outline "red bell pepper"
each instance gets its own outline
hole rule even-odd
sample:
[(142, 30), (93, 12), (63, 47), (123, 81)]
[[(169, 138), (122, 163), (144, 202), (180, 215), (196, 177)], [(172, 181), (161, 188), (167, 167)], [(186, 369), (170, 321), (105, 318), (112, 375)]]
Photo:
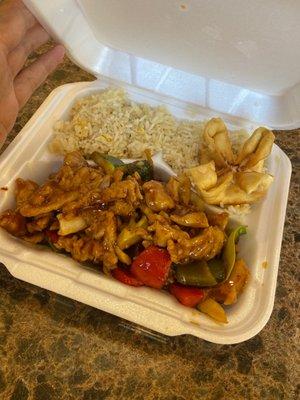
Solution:
[(192, 287), (186, 286), (179, 284), (174, 284), (176, 283), (169, 285), (169, 290), (171, 294), (173, 294), (179, 302), (185, 306), (190, 307), (195, 307), (203, 300), (205, 295), (205, 291), (203, 289)]
[(46, 233), (45, 234), (49, 242), (50, 241), (52, 243), (56, 243), (58, 241), (59, 237), (59, 234), (58, 236), (57, 231), (52, 231), (48, 230), (44, 232)]
[(112, 270), (112, 276), (117, 280), (127, 285), (138, 287), (139, 286), (143, 286), (143, 283), (137, 279), (128, 271), (126, 271), (120, 268), (116, 268)]
[(139, 254), (133, 262), (131, 266), (131, 271), (133, 275), (147, 286), (152, 287), (157, 289), (161, 289), (165, 284), (170, 270), (171, 264), (171, 259), (169, 254), (167, 250), (154, 246), (150, 246)]

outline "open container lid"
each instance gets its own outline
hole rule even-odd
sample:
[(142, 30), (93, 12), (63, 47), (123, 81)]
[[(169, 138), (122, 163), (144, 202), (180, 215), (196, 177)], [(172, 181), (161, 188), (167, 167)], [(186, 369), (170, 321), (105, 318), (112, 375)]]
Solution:
[(299, 22), (300, 2), (296, 0), (253, 0), (247, 3), (236, 0), (150, 0), (53, 0), (49, 1), (23, 0), (52, 35), (66, 46), (72, 59), (78, 64), (98, 77), (102, 75), (149, 89), (214, 110), (216, 114), (223, 113), (242, 118), (258, 124), (263, 124), (275, 129), (292, 129), (300, 126), (300, 26)]

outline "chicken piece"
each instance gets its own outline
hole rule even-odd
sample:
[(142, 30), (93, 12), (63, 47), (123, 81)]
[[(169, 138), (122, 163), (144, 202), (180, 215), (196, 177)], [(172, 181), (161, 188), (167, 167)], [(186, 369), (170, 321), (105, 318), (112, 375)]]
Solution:
[(124, 217), (128, 217), (134, 214), (135, 210), (135, 208), (131, 205), (133, 204), (128, 203), (124, 200), (117, 200), (108, 208), (116, 215), (122, 216)]
[(17, 205), (17, 207), (19, 207), (30, 198), (31, 195), (38, 189), (39, 185), (36, 183), (30, 180), (24, 180), (20, 178), (18, 178), (15, 183), (16, 184), (15, 191), (15, 197)]
[(34, 217), (55, 210), (63, 209), (64, 212), (69, 212), (81, 207), (86, 206), (98, 200), (100, 190), (110, 184), (110, 181), (106, 179), (101, 170), (90, 167), (83, 158), (75, 155), (71, 156), (68, 155), (64, 164), (56, 174), (52, 174), (48, 181), (30, 194), (26, 201), (21, 204), (20, 213), (27, 217)]
[(188, 227), (197, 228), (205, 228), (209, 226), (207, 218), (205, 213), (203, 212), (191, 212), (184, 215), (171, 215), (170, 219), (177, 224), (180, 225)]
[(175, 202), (179, 202), (179, 190), (180, 184), (177, 178), (171, 177), (167, 183), (165, 187), (167, 192), (172, 198)]
[(210, 227), (205, 229), (200, 235), (196, 236), (190, 240), (189, 247), (190, 245), (190, 251), (189, 256), (193, 259), (200, 259), (205, 258), (203, 259), (209, 260), (213, 258), (221, 252), (225, 240), (225, 236), (224, 232), (215, 226), (216, 227)]
[[(110, 176), (104, 176), (101, 171), (90, 167), (82, 167), (77, 170), (74, 174), (72, 182), (72, 187), (71, 185), (70, 190), (79, 189), (79, 191), (84, 193), (88, 191), (105, 188), (103, 187), (110, 184)], [(60, 187), (64, 187), (61, 181), (60, 183)], [(103, 178), (106, 177), (106, 179)], [(107, 179), (107, 184), (106, 182)]]
[(72, 186), (73, 177), (75, 172), (70, 166), (66, 165), (62, 165), (60, 169), (55, 173), (50, 174), (48, 179), (44, 184), (48, 182), (49, 181), (54, 181), (57, 187), (59, 186), (63, 187), (67, 192)]
[(245, 285), (249, 278), (250, 274), (245, 262), (241, 259), (236, 260), (235, 264), (228, 280), (224, 282), (216, 287), (211, 289), (209, 295), (217, 301), (225, 304), (226, 305), (230, 305), (236, 302), (239, 294), (241, 293)]
[[(170, 214), (165, 214), (167, 215), (167, 219), (170, 220), (171, 215), (181, 216), (183, 216), (192, 212), (198, 212), (198, 209), (197, 211), (192, 208), (195, 208), (191, 206), (187, 206), (181, 205), (179, 202), (178, 204), (177, 202), (176, 207), (173, 212), (173, 214), (169, 215)], [(160, 216), (161, 214), (163, 212), (160, 212)]]
[(185, 175), (181, 175), (179, 178), (171, 177), (167, 183), (165, 187), (167, 192), (172, 198), (176, 203), (181, 202), (185, 205), (188, 205), (190, 201), (191, 195), (191, 184), (189, 178)]
[(155, 232), (153, 239), (154, 244), (155, 244), (160, 247), (166, 247), (169, 240), (178, 241), (189, 240), (189, 237), (190, 238), (188, 233), (183, 231), (178, 227), (175, 225), (171, 225), (162, 220), (157, 219), (154, 223), (154, 224), (148, 227), (148, 231), (151, 232)]
[(139, 207), (142, 212), (147, 218), (150, 221), (148, 222), (154, 223), (156, 220), (157, 213), (156, 215), (146, 204), (142, 203), (141, 203), (140, 207)]
[(213, 213), (207, 213), (206, 215), (210, 226), (217, 226), (222, 230), (224, 231), (225, 230), (228, 223), (229, 218), (229, 214), (225, 212), (221, 213), (217, 213), (211, 214)]
[(179, 199), (182, 204), (187, 206), (189, 203), (191, 199), (191, 183), (189, 178), (185, 175), (181, 175), (179, 178), (180, 187), (179, 188)]
[(153, 246), (153, 241), (151, 240), (144, 240), (143, 239), (142, 244), (145, 249), (151, 246), (152, 244)]
[(171, 256), (172, 261), (175, 263), (180, 263), (187, 262), (190, 260), (198, 260), (202, 259), (209, 260), (213, 258), (221, 252), (225, 240), (225, 236), (224, 232), (217, 227), (207, 227), (201, 234), (189, 239), (180, 239), (176, 242), (173, 240), (168, 240), (167, 244), (167, 248)]
[(130, 266), (132, 262), (131, 258), (122, 250), (117, 246), (116, 245), (115, 250), (116, 254), (120, 262), (126, 265)]
[(98, 240), (102, 239), (103, 247), (104, 251), (103, 258), (103, 264), (104, 270), (107, 274), (111, 268), (116, 268), (118, 260), (117, 256), (115, 252), (115, 248), (117, 241), (117, 231), (118, 223), (117, 218), (112, 211), (90, 210), (86, 210), (81, 214), (84, 218), (86, 222), (89, 227), (86, 231), (88, 238), (92, 237)]
[(117, 219), (112, 211), (105, 211), (94, 209), (86, 209), (81, 211), (80, 215), (84, 220), (88, 228), (85, 229), (85, 233), (91, 238), (99, 240), (105, 238), (111, 245), (108, 247), (111, 249), (115, 246), (116, 242), (117, 234)]
[(118, 247), (122, 250), (126, 249), (137, 243), (143, 239), (150, 238), (146, 229), (148, 227), (148, 223), (147, 219), (144, 215), (137, 223), (134, 218), (127, 224), (123, 228), (120, 233), (117, 240)]
[(26, 220), (18, 211), (12, 210), (5, 210), (0, 216), (0, 227), (1, 227), (14, 236), (19, 237), (23, 236), (27, 234), (26, 224)]
[(93, 238), (97, 240), (99, 240), (103, 238), (105, 234), (105, 226), (98, 222), (100, 221), (97, 219), (85, 230), (85, 232), (88, 236)]
[(59, 236), (58, 241), (54, 244), (57, 249), (64, 250), (72, 255), (74, 259), (80, 262), (91, 261), (97, 263), (101, 262), (105, 251), (102, 243), (97, 240), (92, 239), (86, 236), (80, 237), (74, 235), (65, 237)]
[(117, 219), (111, 211), (106, 211), (106, 219), (104, 223), (105, 228), (105, 232), (103, 244), (105, 251), (103, 258), (103, 262), (104, 272), (109, 272), (109, 270), (114, 268), (117, 266), (118, 258), (115, 252), (115, 248), (117, 240)]
[(86, 180), (76, 189), (79, 193), (79, 196), (73, 201), (67, 203), (61, 208), (64, 213), (74, 212), (78, 209), (80, 209), (94, 206), (94, 208), (102, 209), (106, 208), (105, 203), (101, 200), (101, 196), (104, 189), (108, 188), (110, 186), (111, 178), (109, 175), (102, 176), (98, 176), (98, 178), (90, 182)]
[(64, 161), (64, 165), (69, 166), (73, 169), (88, 165), (88, 163), (80, 152), (81, 151), (74, 151), (65, 155)]
[(19, 210), (21, 215), (28, 217), (34, 217), (54, 211), (62, 208), (64, 204), (73, 201), (78, 198), (79, 194), (77, 191), (66, 192), (56, 187), (55, 183), (50, 181), (44, 185), (36, 192), (31, 195), (27, 202), (22, 204)]
[(162, 211), (166, 211), (175, 208), (175, 203), (171, 196), (167, 192), (163, 184), (154, 180), (146, 182), (143, 186), (143, 188), (145, 195), (145, 200), (148, 207), (152, 210), (156, 212)]
[(134, 178), (130, 177), (124, 181), (113, 183), (108, 188), (103, 190), (100, 197), (103, 203), (108, 203), (123, 199), (127, 199), (125, 200), (136, 208), (139, 204), (143, 197), (140, 190), (138, 183)]
[(50, 225), (49, 230), (58, 230), (59, 228), (59, 223), (57, 219), (54, 219), (53, 223)]
[(122, 180), (124, 175), (124, 171), (121, 169), (120, 168), (116, 168), (114, 171), (113, 175), (113, 179), (115, 183), (123, 181)]
[(80, 200), (83, 196), (86, 202), (85, 195), (90, 192), (100, 190), (110, 185), (110, 177), (105, 176), (101, 168), (95, 168), (89, 165), (85, 159), (81, 156), (79, 152), (73, 152), (66, 155), (63, 166), (59, 170), (57, 173), (51, 175), (48, 181), (53, 182), (57, 189), (59, 188), (65, 192), (73, 191), (77, 191), (81, 193)]
[(29, 243), (36, 244), (43, 242), (45, 237), (43, 232), (35, 232), (34, 234), (22, 236), (22, 239)]
[(40, 232), (47, 228), (50, 224), (52, 220), (53, 216), (51, 213), (47, 213), (49, 214), (42, 215), (35, 218), (34, 219), (33, 221), (27, 223), (26, 226), (29, 233)]
[[(103, 182), (104, 176), (101, 170), (93, 168), (89, 166), (83, 166), (77, 169), (73, 169), (69, 166), (63, 165), (59, 171), (54, 175), (52, 176), (51, 180), (55, 182), (57, 186), (67, 191), (74, 190), (78, 190), (81, 192), (85, 192), (89, 190), (96, 189), (103, 187)], [(106, 178), (105, 183), (107, 179), (109, 183), (111, 178)]]

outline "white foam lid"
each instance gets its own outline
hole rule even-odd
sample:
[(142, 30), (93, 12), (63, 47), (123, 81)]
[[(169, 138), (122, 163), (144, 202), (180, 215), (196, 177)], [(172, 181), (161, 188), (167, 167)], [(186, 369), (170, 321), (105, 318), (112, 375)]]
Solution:
[(75, 62), (98, 77), (103, 75), (191, 102), (219, 113), (224, 113), (278, 129), (290, 129), (300, 127), (300, 26), (299, 22), (300, 2), (296, 0), (254, 0), (247, 2), (236, 0), (150, 0), (53, 0), (49, 1), (23, 0), (57, 39), (64, 43)]

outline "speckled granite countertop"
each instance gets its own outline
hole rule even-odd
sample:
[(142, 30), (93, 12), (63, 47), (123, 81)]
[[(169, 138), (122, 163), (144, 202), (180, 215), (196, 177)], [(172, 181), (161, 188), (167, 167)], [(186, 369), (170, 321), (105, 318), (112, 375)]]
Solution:
[[(299, 357), (297, 360), (297, 346), (299, 339), (297, 332), (299, 277), (299, 202), (299, 147), (300, 129), (288, 132), (276, 132), (276, 141), (293, 162), (293, 172), (284, 235), (274, 311), (269, 322), (260, 334), (245, 343), (228, 346), (216, 345), (188, 336), (170, 338), (166, 336), (156, 340), (126, 329), (126, 322), (103, 312), (14, 279), (4, 267), (0, 265), (0, 398), (18, 400), (82, 399), (86, 400), (115, 399), (140, 399), (179, 400), (198, 399), (221, 400), (265, 399), (272, 400), (299, 398)], [(49, 93), (56, 87), (64, 83), (94, 79), (67, 60), (33, 96), (20, 115), (6, 145), (13, 139)]]

